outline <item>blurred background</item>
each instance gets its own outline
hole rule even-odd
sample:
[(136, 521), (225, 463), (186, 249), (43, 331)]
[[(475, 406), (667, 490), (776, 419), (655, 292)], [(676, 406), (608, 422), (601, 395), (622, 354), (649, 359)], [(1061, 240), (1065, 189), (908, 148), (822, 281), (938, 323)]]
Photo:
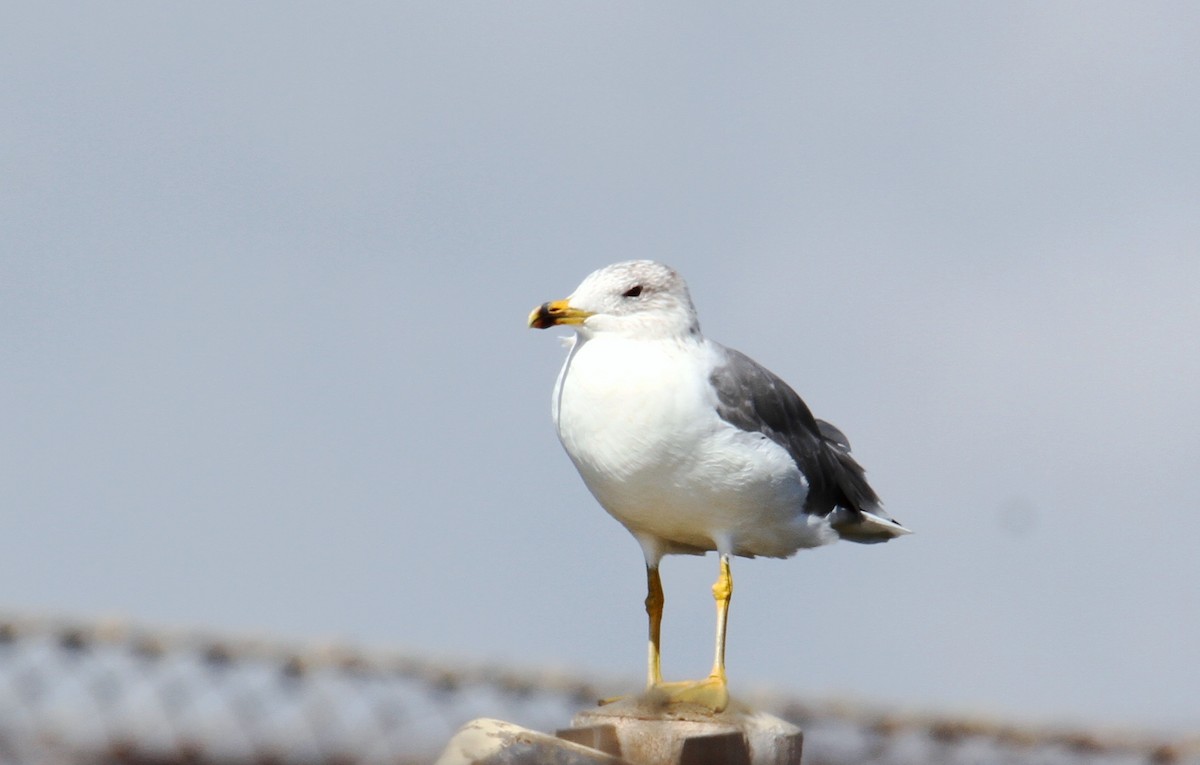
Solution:
[[(1188, 731), (1200, 724), (1200, 570), (1197, 562), (1200, 344), (1200, 10), (1190, 2), (811, 4), (314, 3), (41, 3), (9, 8), (0, 27), (0, 508), (0, 608), (15, 614), (54, 614), (396, 648), (441, 660), (567, 670), (637, 686), (644, 672), (644, 573), (637, 543), (592, 500), (555, 439), (548, 407), (563, 350), (553, 334), (524, 328), (533, 305), (566, 296), (590, 270), (629, 257), (665, 260), (687, 277), (706, 335), (748, 353), (792, 383), (816, 413), (844, 429), (890, 512), (917, 533), (887, 546), (836, 545), (781, 561), (736, 561), (728, 662), (735, 694), (768, 690), (803, 697), (1047, 723)], [(665, 560), (664, 670), (670, 679), (703, 675), (711, 658), (713, 557)]]

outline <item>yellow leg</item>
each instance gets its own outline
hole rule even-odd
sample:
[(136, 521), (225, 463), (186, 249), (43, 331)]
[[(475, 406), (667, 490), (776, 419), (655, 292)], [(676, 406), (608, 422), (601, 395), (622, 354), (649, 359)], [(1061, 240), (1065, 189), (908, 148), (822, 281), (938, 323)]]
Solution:
[(646, 609), (649, 619), (649, 640), (648, 675), (647, 687), (651, 688), (663, 682), (661, 667), (661, 622), (665, 599), (657, 566), (647, 566), (648, 593), (645, 602)]
[[(698, 704), (719, 712), (725, 709), (729, 702), (725, 669), (725, 644), (728, 610), (733, 588), (728, 556), (720, 555), (720, 570), (718, 578), (712, 589), (717, 609), (716, 642), (714, 665), (707, 679), (696, 682), (670, 683), (651, 682), (655, 689), (665, 694), (669, 702), (680, 702)], [(655, 628), (652, 620), (652, 663), (656, 659), (654, 634)]]
[(727, 555), (721, 554), (720, 559), (720, 570), (718, 579), (712, 588), (717, 610), (716, 643), (714, 665), (709, 679), (719, 679), (721, 684), (725, 685), (725, 650), (728, 610), (731, 599), (733, 588), (731, 572)]

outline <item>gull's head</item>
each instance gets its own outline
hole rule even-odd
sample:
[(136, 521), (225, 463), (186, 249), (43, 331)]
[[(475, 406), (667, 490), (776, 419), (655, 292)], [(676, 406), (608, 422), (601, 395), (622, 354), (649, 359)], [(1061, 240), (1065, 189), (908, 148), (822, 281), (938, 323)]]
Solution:
[(640, 338), (680, 336), (699, 333), (698, 321), (686, 284), (676, 271), (663, 264), (646, 260), (619, 262), (589, 274), (568, 298), (546, 303), (534, 309), (529, 318), (529, 327), (542, 329), (560, 325), (570, 326), (585, 336), (600, 333), (608, 333)]

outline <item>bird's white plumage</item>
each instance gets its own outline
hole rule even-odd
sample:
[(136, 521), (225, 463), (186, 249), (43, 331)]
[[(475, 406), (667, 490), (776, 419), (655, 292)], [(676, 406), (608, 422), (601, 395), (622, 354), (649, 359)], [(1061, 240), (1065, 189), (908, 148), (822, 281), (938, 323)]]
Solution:
[[(656, 263), (636, 262), (615, 265), (591, 274), (566, 302), (574, 309), (592, 314), (581, 324), (555, 387), (553, 413), (561, 442), (597, 501), (639, 539), (649, 564), (670, 552), (715, 550), (729, 554), (786, 557), (800, 548), (824, 544), (838, 539), (826, 518), (801, 512), (809, 485), (788, 451), (760, 433), (746, 432), (719, 417), (717, 394), (709, 378), (722, 359), (720, 349), (701, 335), (686, 287), (673, 271)], [(642, 288), (636, 297), (622, 296), (632, 286)]]

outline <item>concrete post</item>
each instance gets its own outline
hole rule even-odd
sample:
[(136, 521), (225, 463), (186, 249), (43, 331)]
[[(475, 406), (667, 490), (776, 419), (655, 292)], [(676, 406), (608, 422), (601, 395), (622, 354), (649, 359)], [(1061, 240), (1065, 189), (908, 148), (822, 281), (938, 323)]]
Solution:
[(774, 716), (731, 705), (730, 709), (716, 715), (706, 708), (683, 704), (661, 705), (648, 698), (629, 698), (576, 714), (571, 728), (557, 732), (560, 737), (595, 748), (638, 765), (705, 765), (710, 762), (731, 765), (800, 765), (803, 737), (800, 729)]

